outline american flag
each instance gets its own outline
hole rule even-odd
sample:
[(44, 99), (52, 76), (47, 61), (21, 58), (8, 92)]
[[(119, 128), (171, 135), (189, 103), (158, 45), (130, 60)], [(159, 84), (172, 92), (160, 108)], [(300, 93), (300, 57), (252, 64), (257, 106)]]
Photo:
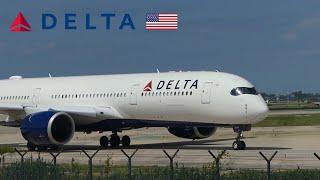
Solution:
[(159, 13), (147, 13), (146, 16), (146, 27), (145, 25), (146, 30), (177, 30), (178, 28), (178, 14)]

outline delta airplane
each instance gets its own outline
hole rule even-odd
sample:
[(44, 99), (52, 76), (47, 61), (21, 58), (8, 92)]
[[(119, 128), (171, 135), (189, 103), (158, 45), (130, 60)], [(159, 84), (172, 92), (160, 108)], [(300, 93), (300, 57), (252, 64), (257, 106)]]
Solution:
[(177, 72), (133, 74), (107, 75), (64, 77), (30, 78), (24, 78), (20, 76), (13, 76), (6, 80), (0, 80), (0, 113), (5, 114), (7, 118), (0, 125), (20, 127), (21, 133), (26, 141), (29, 150), (44, 150), (58, 148), (69, 142), (73, 138), (74, 132), (81, 132), (90, 133), (94, 131), (101, 132), (112, 131), (111, 137), (103, 136), (99, 139), (101, 147), (126, 147), (130, 145), (131, 141), (129, 136), (125, 135), (121, 137), (117, 133), (127, 130), (146, 127), (166, 127), (171, 134), (181, 138), (200, 139), (209, 137), (216, 132), (217, 127), (232, 127), (237, 135), (232, 145), (234, 150), (242, 150), (246, 148), (245, 142), (241, 140), (243, 131), (251, 131), (251, 125), (264, 119), (267, 115), (268, 109), (266, 103), (250, 82), (236, 75), (220, 72)]

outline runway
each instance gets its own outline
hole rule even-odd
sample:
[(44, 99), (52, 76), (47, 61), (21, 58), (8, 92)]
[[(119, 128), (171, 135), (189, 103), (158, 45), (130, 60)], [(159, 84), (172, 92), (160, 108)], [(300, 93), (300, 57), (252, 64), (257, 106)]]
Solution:
[[(259, 153), (260, 151), (264, 153), (269, 157), (273, 152), (279, 151), (272, 162), (272, 167), (279, 169), (314, 168), (320, 167), (320, 161), (313, 156), (314, 151), (320, 153), (320, 143), (317, 142), (320, 137), (320, 126), (302, 126), (300, 127), (283, 127), (253, 128), (252, 131), (244, 133), (246, 138), (247, 150), (241, 151), (235, 151), (231, 149), (231, 145), (234, 140), (235, 135), (232, 129), (222, 128), (218, 129), (217, 133), (208, 139), (193, 141), (183, 139), (175, 137), (168, 132), (165, 128), (145, 128), (137, 130), (126, 131), (122, 134), (130, 135), (132, 142), (132, 147), (123, 150), (129, 154), (138, 149), (132, 161), (133, 166), (159, 165), (164, 166), (168, 165), (169, 161), (163, 151), (164, 148), (169, 154), (173, 154), (178, 148), (180, 150), (175, 160), (178, 164), (188, 166), (202, 166), (212, 162), (214, 160), (208, 152), (209, 149), (216, 154), (224, 150), (228, 151), (221, 161), (222, 168), (231, 169), (247, 168), (254, 169), (265, 169), (266, 163)], [(62, 154), (58, 156), (57, 163), (70, 163), (74, 158), (74, 162), (86, 164), (89, 161), (81, 150), (83, 149), (89, 152), (89, 154), (93, 154), (95, 150), (100, 148), (98, 147), (99, 137), (103, 134), (94, 133), (90, 134), (76, 133), (72, 141), (65, 146)], [(127, 159), (125, 155), (118, 149), (106, 148), (108, 149), (101, 149), (93, 159), (94, 164), (103, 164), (109, 159), (114, 165), (126, 165)], [(23, 149), (25, 142), (20, 134), (19, 129), (4, 129), (0, 127), (0, 141), (3, 144), (13, 144)], [(17, 153), (6, 155), (6, 162), (15, 161), (19, 160)], [(47, 153), (40, 153), (40, 157), (51, 162), (52, 156)], [(26, 158), (31, 157), (35, 158), (39, 155), (37, 152), (27, 153)]]
[[(122, 150), (120, 149), (127, 150), (133, 149), (148, 150), (154, 150), (173, 149), (178, 150), (176, 149), (185, 150), (233, 150), (231, 146), (221, 146), (219, 142), (228, 141), (234, 140), (234, 138), (226, 138), (228, 139), (209, 140), (187, 141), (182, 141), (163, 143), (140, 144), (135, 144), (128, 147), (101, 147), (98, 145), (65, 145), (60, 148), (57, 150), (48, 150), (46, 151), (55, 152), (76, 152), (84, 150), (90, 151), (88, 150)], [(284, 150), (289, 149), (291, 148), (275, 147), (249, 147), (245, 150)], [(23, 150), (27, 148), (26, 144), (22, 144), (19, 143), (15, 144), (1, 144), (8, 146), (21, 149)], [(245, 138), (242, 140), (244, 140), (249, 138)]]

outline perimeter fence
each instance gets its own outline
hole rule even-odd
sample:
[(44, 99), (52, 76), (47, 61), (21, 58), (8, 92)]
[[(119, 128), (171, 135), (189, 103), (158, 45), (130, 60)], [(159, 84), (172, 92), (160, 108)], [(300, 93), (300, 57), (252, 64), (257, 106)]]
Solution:
[[(290, 162), (296, 162), (303, 161), (291, 154), (290, 156), (283, 153), (278, 154), (278, 151), (257, 151), (255, 156), (246, 156), (232, 158), (232, 154), (228, 153), (235, 151), (223, 150), (219, 151), (213, 150), (207, 150), (205, 155), (202, 153), (200, 158), (208, 162), (201, 165), (191, 163), (197, 161), (197, 156), (185, 153), (189, 162), (181, 162), (180, 160), (184, 159), (184, 152), (193, 151), (184, 149), (168, 150), (160, 150), (150, 158), (150, 154), (145, 154), (145, 149), (125, 149), (111, 150), (121, 152), (123, 162), (118, 164), (113, 163), (112, 158), (121, 154), (113, 154), (104, 149), (92, 150), (82, 150), (78, 152), (73, 152), (60, 150), (55, 152), (30, 152), (16, 148), (14, 153), (3, 154), (1, 157), (0, 179), (98, 179), (171, 179), (197, 179), (201, 180), (212, 179), (269, 179), (320, 179), (320, 172), (315, 165), (317, 160), (320, 167), (320, 156), (316, 153), (310, 154), (306, 159), (306, 163), (302, 162), (297, 164), (295, 168), (292, 167), (286, 168)], [(137, 158), (146, 160), (135, 165), (136, 154), (142, 153)], [(299, 166), (302, 164), (307, 164), (312, 161), (313, 166)], [(256, 158), (256, 162), (250, 164), (249, 160)], [(245, 151), (237, 151), (239, 154), (249, 152)], [(86, 162), (77, 159), (81, 156)], [(68, 153), (71, 159), (66, 158)], [(160, 156), (162, 160), (157, 162)], [(275, 169), (273, 166), (273, 161), (277, 161), (274, 163)], [(156, 163), (151, 162), (156, 159)]]

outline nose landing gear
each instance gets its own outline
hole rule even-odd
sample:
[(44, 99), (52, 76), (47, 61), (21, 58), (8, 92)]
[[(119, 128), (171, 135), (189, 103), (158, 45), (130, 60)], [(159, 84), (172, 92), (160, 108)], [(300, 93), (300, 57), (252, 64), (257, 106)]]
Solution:
[(245, 131), (250, 131), (251, 129), (251, 125), (236, 125), (238, 126), (233, 126), (233, 131), (237, 133), (237, 138), (236, 136), (234, 143), (233, 141), (232, 148), (235, 150), (245, 150), (246, 148), (246, 143), (240, 139), (244, 138), (243, 137), (243, 136), (242, 132)]
[(242, 132), (238, 132), (238, 134), (235, 141), (233, 142), (232, 147), (234, 150), (245, 150), (246, 146), (245, 142), (240, 139), (244, 137), (243, 136)]

